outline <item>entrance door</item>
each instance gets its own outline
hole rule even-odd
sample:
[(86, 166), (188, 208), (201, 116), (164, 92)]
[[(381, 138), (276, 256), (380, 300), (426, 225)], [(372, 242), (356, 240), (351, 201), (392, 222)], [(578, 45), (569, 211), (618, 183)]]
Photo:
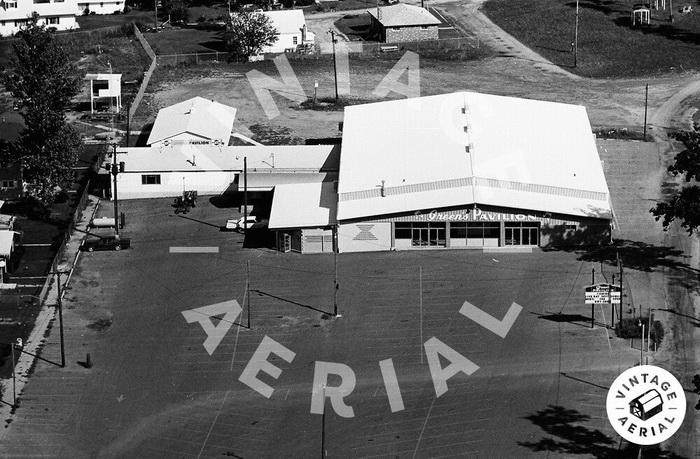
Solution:
[(426, 224), (426, 227), (412, 227), (412, 246), (420, 247), (421, 246), (429, 246), (429, 229)]
[(434, 227), (430, 226), (430, 246), (439, 246), (443, 247), (446, 246), (446, 231), (445, 227)]
[(522, 223), (506, 222), (505, 227), (505, 245), (514, 245), (537, 246), (539, 243), (539, 223), (530, 222), (526, 223)]

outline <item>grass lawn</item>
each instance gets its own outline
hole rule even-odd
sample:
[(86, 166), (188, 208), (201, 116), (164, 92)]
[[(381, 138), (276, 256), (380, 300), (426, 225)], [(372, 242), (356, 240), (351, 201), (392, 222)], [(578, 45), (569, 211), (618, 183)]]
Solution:
[(669, 20), (669, 10), (651, 10), (651, 23), (647, 26), (632, 27), (630, 15), (636, 0), (589, 0), (580, 2), (578, 37), (578, 65), (574, 69), (570, 43), (574, 41), (576, 1), (542, 0), (490, 0), (482, 6), (483, 12), (498, 25), (522, 42), (554, 63), (584, 76), (605, 78), (622, 77), (635, 77), (700, 68), (700, 12), (694, 11), (688, 15), (675, 12), (673, 25)]
[(202, 53), (218, 51), (221, 52), (226, 52), (225, 44), (223, 40), (223, 28), (213, 28), (208, 29), (189, 27), (183, 28), (174, 28), (162, 30), (157, 33), (145, 33), (144, 35), (149, 44), (157, 55), (188, 54), (197, 52)]

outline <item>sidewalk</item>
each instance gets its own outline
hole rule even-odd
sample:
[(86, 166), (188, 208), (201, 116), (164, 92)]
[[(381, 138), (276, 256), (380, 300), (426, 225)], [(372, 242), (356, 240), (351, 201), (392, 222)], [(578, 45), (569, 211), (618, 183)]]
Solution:
[[(33, 330), (24, 346), (26, 352), (39, 355), (58, 364), (58, 366), (52, 366), (58, 373), (75, 372), (75, 363), (66, 358), (66, 368), (60, 368), (61, 359), (60, 352), (45, 356), (46, 337), (51, 327), (58, 326), (57, 312), (58, 292), (55, 276), (50, 276), (47, 281), (50, 282), (49, 288)], [(59, 271), (69, 273), (60, 276), (62, 297), (69, 284), (80, 253), (79, 248), (84, 238), (87, 226), (98, 208), (100, 202), (99, 198), (90, 195), (81, 219), (70, 239), (66, 247), (65, 253), (58, 266)], [(15, 391), (17, 399), (18, 410), (24, 410), (20, 402), (24, 388), (35, 368), (37, 361), (33, 356), (23, 352), (15, 351), (17, 361), (15, 369)], [(14, 416), (12, 407), (2, 403), (0, 407), (0, 418), (6, 422), (5, 428), (0, 429), (0, 443), (1, 445), (11, 427)], [(13, 379), (1, 380), (3, 390), (3, 400), (12, 402), (13, 392)], [(82, 347), (77, 340), (66, 339), (66, 355), (70, 354), (70, 346), (80, 347), (82, 353)], [(64, 309), (64, 330), (70, 329)], [(6, 455), (7, 451), (3, 448), (0, 452), (0, 457), (12, 457)]]

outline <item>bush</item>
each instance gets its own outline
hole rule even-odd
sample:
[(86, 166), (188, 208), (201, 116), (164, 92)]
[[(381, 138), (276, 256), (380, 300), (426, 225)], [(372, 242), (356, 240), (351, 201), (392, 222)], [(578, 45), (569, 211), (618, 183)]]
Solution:
[[(625, 318), (615, 326), (615, 330), (618, 337), (625, 339), (641, 339), (642, 328), (639, 324), (641, 320), (638, 318)], [(645, 328), (645, 333), (644, 340), (648, 336), (654, 344), (652, 347), (657, 348), (660, 346), (664, 336), (664, 332), (662, 324), (658, 321), (654, 321), (649, 332), (649, 316), (641, 319)]]

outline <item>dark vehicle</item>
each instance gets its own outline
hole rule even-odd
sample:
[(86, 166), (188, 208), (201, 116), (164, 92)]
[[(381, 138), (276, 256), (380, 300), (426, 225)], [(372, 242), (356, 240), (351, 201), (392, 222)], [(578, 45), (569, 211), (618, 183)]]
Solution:
[(97, 239), (89, 240), (85, 241), (81, 247), (81, 250), (91, 252), (99, 250), (117, 250), (125, 249), (130, 247), (130, 238), (121, 238), (117, 236), (110, 236), (108, 237), (104, 237)]
[(188, 213), (191, 207), (196, 207), (197, 194), (197, 190), (191, 190), (189, 191), (184, 191), (182, 196), (174, 199), (175, 213), (176, 214), (180, 212), (184, 213)]

